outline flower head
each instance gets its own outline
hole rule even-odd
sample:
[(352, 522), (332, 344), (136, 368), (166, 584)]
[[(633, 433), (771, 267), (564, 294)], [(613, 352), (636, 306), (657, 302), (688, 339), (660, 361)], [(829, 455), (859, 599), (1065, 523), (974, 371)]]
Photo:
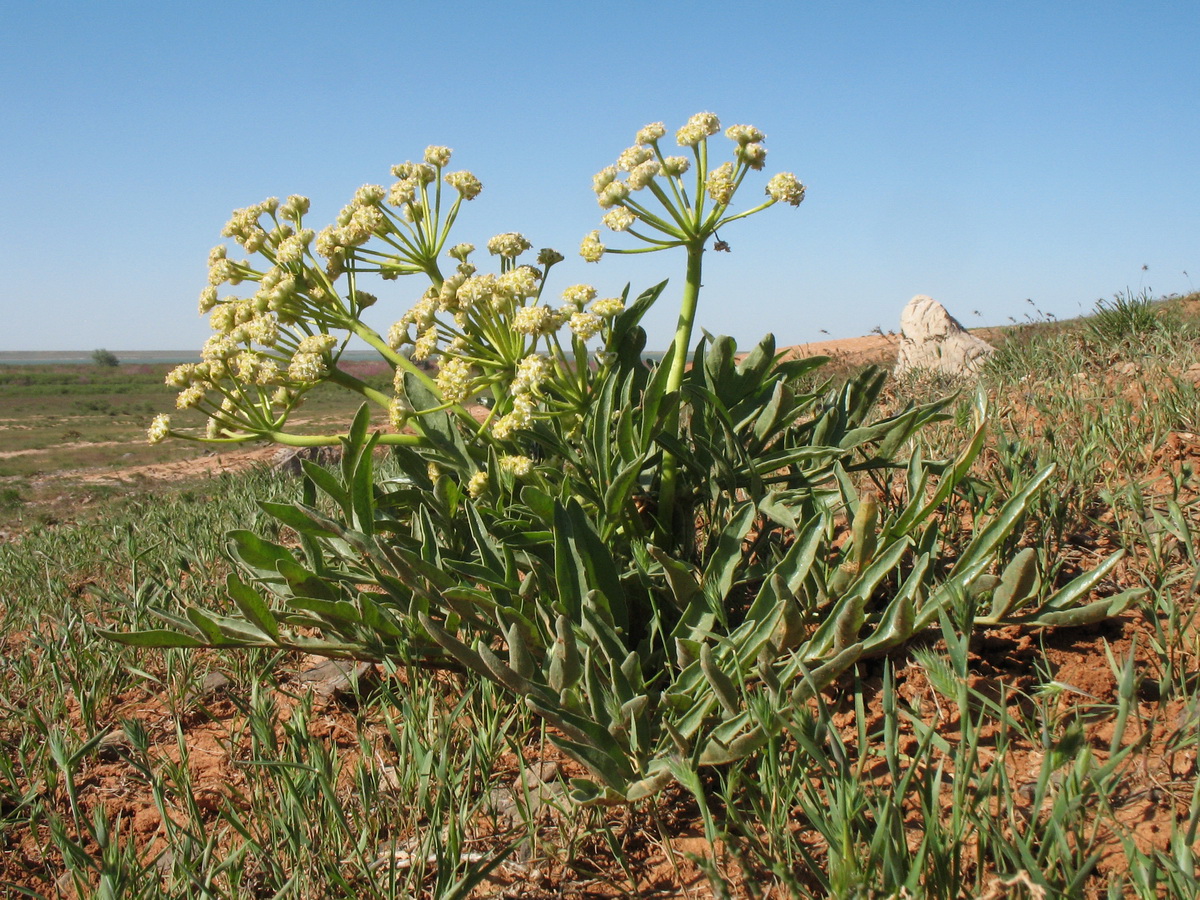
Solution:
[(598, 262), (605, 252), (605, 248), (599, 239), (599, 230), (594, 230), (581, 241), (580, 254), (586, 262)]
[(489, 302), (492, 298), (496, 289), (496, 276), (489, 274), (469, 277), (459, 288), (457, 292), (457, 302), (461, 308), (469, 308), (478, 304)]
[(473, 499), (477, 499), (487, 491), (489, 481), (487, 472), (483, 470), (477, 470), (470, 478), (468, 484), (468, 495)]
[(206, 396), (206, 390), (204, 384), (193, 384), (179, 392), (176, 399), (176, 409), (182, 409), (196, 408)]
[(598, 195), (598, 202), (601, 207), (607, 209), (624, 200), (628, 197), (630, 190), (630, 186), (624, 182), (618, 181), (613, 181), (606, 186)]
[(437, 330), (437, 326), (431, 326), (421, 332), (414, 344), (414, 349), (412, 354), (412, 358), (419, 361), (426, 359), (435, 352), (438, 338)]
[(671, 176), (678, 176), (684, 174), (690, 168), (690, 160), (684, 156), (672, 156), (664, 158), (661, 170), (664, 175)]
[(593, 189), (596, 194), (599, 194), (615, 180), (618, 174), (616, 166), (608, 166), (593, 177)]
[(431, 145), (424, 151), (424, 159), (426, 163), (439, 167), (444, 167), (450, 160), (452, 152), (450, 148), (443, 146)]
[(201, 315), (207, 314), (218, 302), (218, 294), (215, 286), (209, 285), (202, 290), (199, 300), (198, 308)]
[(574, 307), (577, 311), (583, 307), (583, 305), (595, 298), (597, 293), (596, 289), (590, 285), (578, 284), (566, 288), (562, 293), (561, 297), (566, 304)]
[(494, 282), (493, 288), (494, 294), (507, 299), (522, 299), (534, 296), (538, 291), (538, 279), (540, 274), (535, 269), (523, 265), (515, 268), (497, 277)]
[(482, 184), (471, 172), (463, 170), (446, 174), (444, 179), (449, 185), (459, 192), (464, 199), (469, 201), (475, 198), (482, 190)]
[(293, 357), (289, 365), (287, 374), (289, 379), (295, 382), (308, 383), (314, 383), (324, 377), (327, 371), (324, 359), (319, 354), (308, 352), (297, 352)]
[(617, 169), (628, 172), (644, 162), (654, 157), (654, 152), (650, 148), (642, 146), (635, 146), (628, 148), (619, 155), (617, 162)]
[(624, 310), (625, 306), (623, 300), (614, 297), (597, 300), (591, 305), (591, 311), (597, 315), (605, 318), (615, 316)]
[(603, 321), (601, 317), (592, 312), (579, 311), (572, 314), (568, 322), (568, 326), (572, 333), (582, 341), (587, 341), (601, 330)]
[(663, 122), (657, 122), (646, 125), (638, 131), (635, 140), (637, 144), (652, 144), (665, 134), (665, 127)]
[(767, 153), (766, 148), (756, 142), (739, 147), (737, 153), (737, 157), (744, 162), (750, 168), (759, 172), (764, 166)]
[(513, 331), (530, 336), (543, 336), (553, 334), (562, 326), (562, 320), (557, 311), (545, 306), (532, 306), (519, 308), (513, 317), (511, 325)]
[(553, 364), (548, 358), (535, 354), (531, 354), (520, 361), (517, 366), (515, 376), (510, 387), (513, 394), (518, 394), (534, 392), (544, 380), (553, 373)]
[(707, 192), (716, 203), (724, 205), (729, 203), (736, 188), (733, 177), (734, 167), (731, 162), (726, 162), (710, 172), (705, 185)]
[(765, 136), (760, 130), (753, 126), (749, 125), (733, 125), (728, 128), (725, 133), (727, 137), (742, 146), (753, 143), (758, 143), (764, 140)]
[(449, 256), (461, 262), (465, 262), (470, 254), (475, 251), (475, 245), (468, 243), (459, 243), (451, 248), (448, 252)]
[(157, 444), (162, 442), (170, 433), (170, 416), (166, 414), (158, 414), (153, 420), (147, 431), (147, 439), (150, 444)]
[(602, 217), (602, 221), (606, 227), (615, 232), (621, 232), (626, 230), (635, 223), (636, 217), (630, 210), (623, 206), (611, 210)]
[(437, 385), (442, 394), (445, 401), (452, 403), (461, 403), (470, 397), (473, 373), (470, 364), (459, 356), (443, 357), (436, 380)]
[(695, 146), (707, 137), (718, 132), (720, 128), (719, 118), (714, 114), (705, 112), (696, 114), (691, 117), (686, 125), (677, 131), (677, 141), (680, 146)]
[(502, 469), (511, 473), (518, 478), (528, 476), (533, 470), (533, 460), (527, 456), (519, 455), (506, 455), (499, 458), (499, 462)]
[(393, 184), (388, 194), (387, 201), (390, 205), (399, 207), (404, 204), (413, 202), (416, 196), (418, 185), (414, 179), (409, 178), (405, 178)]
[(385, 189), (379, 185), (366, 184), (360, 187), (356, 192), (354, 198), (354, 203), (360, 206), (376, 206), (383, 201), (386, 194)]
[(298, 224), (300, 220), (309, 210), (310, 206), (310, 202), (308, 198), (300, 195), (290, 195), (279, 208), (278, 215), (284, 219)]
[(803, 201), (805, 194), (805, 187), (791, 172), (781, 172), (771, 178), (766, 187), (766, 193), (774, 200), (788, 203), (796, 207)]
[(660, 172), (661, 166), (657, 159), (648, 159), (637, 166), (629, 173), (628, 182), (630, 189), (635, 191), (640, 190), (650, 183), (655, 176)]
[(488, 240), (489, 253), (509, 259), (514, 259), (533, 246), (521, 233), (510, 232), (497, 235)]

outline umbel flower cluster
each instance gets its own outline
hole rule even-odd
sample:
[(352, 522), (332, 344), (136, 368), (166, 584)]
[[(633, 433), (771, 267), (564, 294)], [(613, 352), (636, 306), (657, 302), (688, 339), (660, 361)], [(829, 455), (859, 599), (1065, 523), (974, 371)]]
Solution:
[[(305, 223), (311, 205), (306, 197), (271, 198), (234, 212), (221, 233), (227, 240), (210, 251), (208, 284), (200, 295), (199, 312), (208, 315), (213, 334), (204, 345), (201, 363), (178, 366), (166, 380), (179, 389), (177, 407), (201, 411), (208, 420), (203, 435), (172, 427), (169, 416), (157, 416), (147, 434), (152, 443), (174, 436), (221, 443), (266, 440), (295, 445), (336, 444), (338, 434), (305, 434), (288, 428), (289, 417), (312, 388), (325, 381), (355, 391), (385, 414), (391, 429), (380, 438), (385, 443), (422, 443), (422, 415), (448, 410), (485, 443), (496, 445), (504, 470), (524, 478), (532, 468), (516, 442), (540, 418), (576, 416), (609, 362), (590, 342), (604, 342), (625, 303), (622, 297), (602, 297), (587, 283), (547, 292), (547, 273), (564, 258), (551, 248), (533, 252), (533, 244), (517, 231), (496, 235), (486, 242), (491, 272), (477, 269), (475, 245), (449, 242), (461, 205), (480, 194), (483, 184), (469, 171), (447, 171), (453, 151), (437, 145), (428, 147), (421, 160), (392, 167), (392, 185), (362, 185), (332, 223), (317, 231)], [(766, 201), (735, 215), (728, 206), (747, 173), (764, 168), (763, 134), (751, 125), (728, 128), (734, 157), (710, 169), (708, 139), (721, 128), (714, 114), (694, 116), (675, 136), (685, 155), (667, 156), (662, 148), (666, 129), (658, 122), (638, 131), (635, 144), (593, 180), (606, 228), (640, 239), (645, 246), (608, 252), (644, 252), (685, 245), (696, 258), (716, 228), (781, 201), (797, 205), (805, 188), (788, 172), (768, 180)], [(369, 277), (384, 282), (413, 274), (426, 276), (428, 287), (383, 335), (365, 323), (361, 314), (379, 300), (361, 287)], [(338, 364), (352, 335), (374, 348), (396, 373), (390, 391), (366, 383)], [(584, 260), (597, 261), (606, 252), (596, 231), (579, 249)], [(481, 471), (471, 485), (472, 494), (485, 490), (488, 477)]]
[(675, 135), (675, 143), (684, 150), (684, 155), (666, 155), (662, 145), (667, 132), (663, 122), (649, 124), (637, 132), (635, 143), (620, 154), (615, 163), (595, 174), (592, 187), (603, 210), (602, 225), (613, 232), (627, 232), (647, 245), (639, 248), (611, 250), (601, 242), (599, 229), (585, 236), (579, 251), (585, 260), (596, 263), (606, 252), (639, 253), (702, 242), (724, 225), (753, 214), (781, 201), (796, 207), (804, 200), (805, 188), (791, 172), (776, 173), (766, 184), (767, 200), (750, 209), (730, 215), (729, 205), (748, 172), (763, 170), (767, 152), (763, 145), (766, 136), (752, 125), (732, 125), (724, 133), (734, 144), (733, 157), (710, 169), (708, 138), (722, 130), (717, 116), (707, 112), (694, 115)]

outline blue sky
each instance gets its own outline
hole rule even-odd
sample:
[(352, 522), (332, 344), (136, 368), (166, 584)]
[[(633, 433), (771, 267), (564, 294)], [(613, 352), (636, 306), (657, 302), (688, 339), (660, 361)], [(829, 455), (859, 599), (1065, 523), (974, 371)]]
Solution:
[[(551, 288), (589, 280), (605, 295), (682, 277), (682, 251), (583, 263), (574, 256), (582, 235), (600, 225), (590, 177), (626, 147), (642, 124), (662, 120), (672, 132), (696, 111), (712, 110), (727, 124), (752, 123), (767, 133), (767, 171), (792, 170), (809, 188), (801, 208), (775, 207), (722, 233), (734, 252), (707, 255), (699, 324), (747, 344), (772, 330), (782, 345), (897, 328), (900, 309), (914, 293), (934, 295), (967, 325), (1004, 323), (1037, 309), (1066, 318), (1125, 288), (1183, 293), (1200, 283), (1200, 2), (953, 2), (627, 3), (260, 3), (8, 2), (0, 5), (0, 240), (7, 270), (0, 284), (0, 350), (198, 348), (209, 333), (195, 302), (205, 282), (207, 256), (231, 210), (271, 195), (306, 194), (314, 203), (306, 224), (326, 224), (362, 183), (388, 183), (390, 164), (419, 157), (428, 143), (447, 144), (486, 187), (459, 219), (456, 238), (482, 245), (496, 232), (514, 230), (568, 255)], [(384, 286), (374, 324), (386, 328), (423, 290), (413, 278)], [(665, 346), (673, 327), (675, 292), (648, 319), (651, 346)]]

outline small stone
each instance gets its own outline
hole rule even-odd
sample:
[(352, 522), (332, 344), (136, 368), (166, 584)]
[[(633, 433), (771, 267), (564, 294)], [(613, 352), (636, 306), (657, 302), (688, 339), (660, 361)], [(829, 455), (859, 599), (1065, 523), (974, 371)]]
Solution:
[(338, 695), (352, 693), (356, 683), (370, 673), (374, 667), (369, 663), (358, 663), (337, 659), (329, 659), (299, 674), (298, 678), (300, 682), (309, 686), (318, 694), (328, 698)]
[(198, 703), (209, 700), (218, 695), (226, 692), (232, 684), (231, 680), (224, 673), (217, 671), (212, 671), (205, 676), (199, 688), (188, 692), (185, 698), (185, 706), (190, 707)]
[(132, 746), (128, 736), (122, 728), (109, 732), (102, 737), (96, 745), (96, 753), (103, 761), (115, 761), (130, 751)]
[(303, 472), (302, 461), (309, 460), (326, 467), (337, 464), (341, 458), (341, 449), (336, 447), (315, 447), (289, 448), (285, 447), (276, 452), (273, 462), (273, 468), (277, 471), (295, 475), (299, 475)]
[(897, 361), (894, 371), (896, 375), (915, 370), (934, 371), (957, 376), (970, 376), (977, 373), (994, 348), (986, 342), (968, 332), (939, 302), (925, 295), (917, 295), (907, 304), (900, 317), (901, 335)]

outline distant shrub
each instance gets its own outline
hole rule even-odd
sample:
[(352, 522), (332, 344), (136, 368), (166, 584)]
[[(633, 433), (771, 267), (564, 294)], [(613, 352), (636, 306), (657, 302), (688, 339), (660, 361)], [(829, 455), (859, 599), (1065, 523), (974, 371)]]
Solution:
[(106, 349), (100, 348), (93, 351), (92, 356), (93, 364), (99, 367), (106, 368), (114, 368), (120, 365), (117, 355)]

